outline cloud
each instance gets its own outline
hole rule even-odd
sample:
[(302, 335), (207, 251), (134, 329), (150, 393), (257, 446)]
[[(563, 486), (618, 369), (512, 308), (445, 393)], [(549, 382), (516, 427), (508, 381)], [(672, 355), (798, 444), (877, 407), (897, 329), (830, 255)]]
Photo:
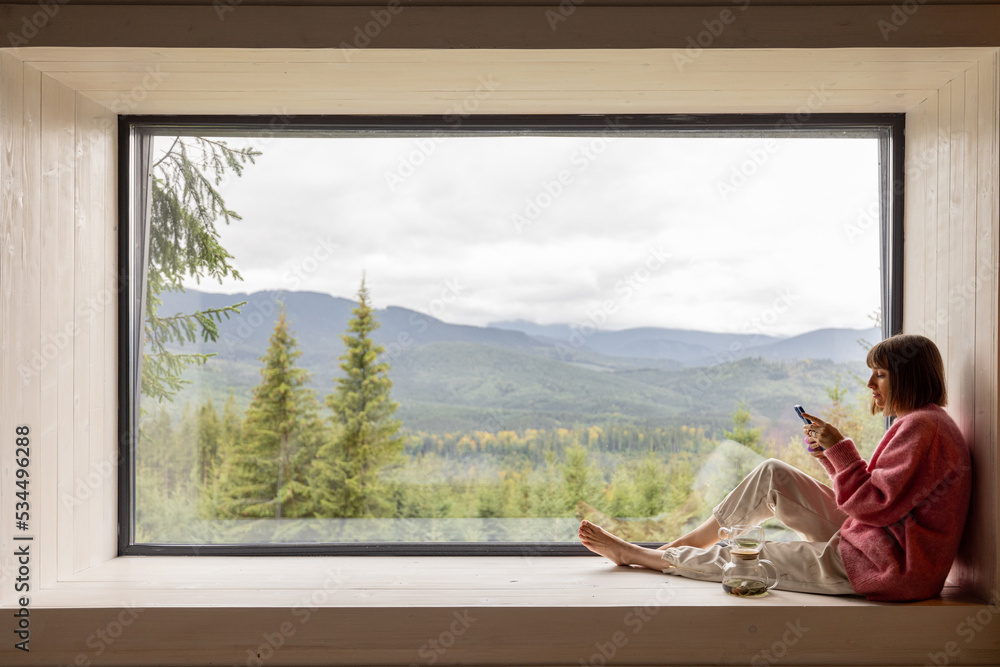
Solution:
[[(779, 292), (794, 289), (800, 298), (766, 333), (790, 334), (824, 326), (868, 326), (867, 314), (879, 306), (878, 226), (851, 237), (844, 231), (872, 201), (878, 185), (876, 140), (781, 140), (746, 183), (723, 201), (718, 186), (762, 147), (764, 139), (509, 137), (454, 137), (435, 142), (412, 137), (340, 139), (273, 139), (260, 149), (265, 153), (223, 192), (228, 204), (245, 219), (221, 231), (223, 245), (232, 252), (246, 282), (223, 285), (220, 291), (303, 288), (352, 298), (365, 271), (376, 303), (420, 309), (437, 296), (447, 280), (457, 280), (465, 288), (443, 319), (473, 324), (522, 318), (543, 323), (580, 321), (588, 310), (612, 298), (623, 306), (606, 327), (663, 326), (736, 332), (771, 304)], [(650, 253), (670, 258), (649, 269)], [(391, 188), (386, 175), (408, 174)]]

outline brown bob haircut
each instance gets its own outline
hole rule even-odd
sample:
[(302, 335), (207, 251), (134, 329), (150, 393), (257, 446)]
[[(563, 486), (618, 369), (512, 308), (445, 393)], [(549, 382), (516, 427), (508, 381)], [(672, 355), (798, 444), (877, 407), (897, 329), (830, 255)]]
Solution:
[(883, 410), (879, 410), (872, 399), (871, 408), (872, 415), (881, 412), (887, 415), (893, 415), (914, 410), (932, 403), (944, 407), (948, 401), (942, 357), (934, 342), (924, 336), (911, 334), (898, 334), (876, 344), (869, 350), (866, 362), (870, 369), (880, 368), (889, 372), (889, 393)]

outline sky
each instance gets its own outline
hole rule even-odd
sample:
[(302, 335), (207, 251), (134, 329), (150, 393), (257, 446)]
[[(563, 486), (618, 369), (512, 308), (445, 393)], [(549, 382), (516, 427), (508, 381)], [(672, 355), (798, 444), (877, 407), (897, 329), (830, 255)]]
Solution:
[(430, 314), (446, 322), (479, 325), (518, 319), (617, 330), (642, 326), (791, 335), (826, 327), (868, 328), (879, 305), (878, 163), (876, 139), (679, 138), (603, 136), (576, 137), (447, 137), (284, 138), (228, 139), (230, 145), (252, 145), (263, 153), (239, 178), (226, 179), (220, 192), (243, 220), (219, 228), (221, 244), (231, 252), (243, 282), (187, 284), (205, 291), (232, 293), (274, 289), (314, 291), (354, 299), (364, 273), (374, 307), (401, 306)]

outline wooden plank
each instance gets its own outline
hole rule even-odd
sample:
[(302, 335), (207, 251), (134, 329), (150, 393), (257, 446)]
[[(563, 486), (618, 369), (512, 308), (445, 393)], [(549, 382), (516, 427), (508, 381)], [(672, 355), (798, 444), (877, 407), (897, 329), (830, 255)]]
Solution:
[[(274, 114), (278, 109), (282, 114), (385, 113), (406, 114), (410, 113), (447, 114), (463, 112), (466, 107), (477, 113), (534, 113), (794, 113), (808, 97), (808, 91), (708, 91), (684, 95), (638, 92), (625, 96), (614, 92), (604, 93), (589, 91), (563, 95), (542, 91), (532, 94), (509, 94), (498, 91), (484, 99), (447, 93), (424, 93), (405, 96), (374, 92), (363, 95), (343, 95), (309, 92), (272, 94), (203, 92), (182, 94), (154, 91), (128, 107), (130, 114)], [(823, 113), (846, 112), (904, 112), (920, 103), (927, 95), (921, 91), (845, 91), (829, 99), (823, 106)], [(118, 92), (89, 92), (87, 96), (111, 108), (121, 108), (124, 99)]]
[(73, 335), (74, 313), (74, 265), (75, 103), (73, 91), (44, 74), (42, 80), (43, 125), (46, 140), (43, 144), (43, 186), (46, 190), (45, 201), (47, 226), (55, 227), (54, 238), (54, 262), (49, 270), (55, 275), (47, 305), (55, 314), (53, 335), (58, 337), (56, 342), (55, 419), (54, 455), (57, 461), (57, 491), (59, 499), (57, 510), (57, 575), (61, 580), (69, 577), (73, 570), (73, 533), (75, 481), (74, 454), (75, 429), (74, 412), (74, 353), (75, 339)]
[(947, 355), (949, 326), (948, 315), (948, 294), (950, 275), (949, 269), (951, 204), (950, 188), (951, 182), (951, 115), (952, 91), (956, 82), (950, 82), (946, 86), (942, 87), (938, 98), (938, 121), (939, 125), (936, 203), (935, 220), (931, 239), (934, 255), (934, 267), (931, 284), (935, 297), (933, 333), (929, 335), (943, 352)]
[[(190, 62), (151, 56), (145, 60), (76, 60), (58, 61), (32, 60), (29, 65), (54, 76), (101, 74), (150, 74), (149, 68), (158, 68), (172, 76), (192, 73), (221, 75), (255, 73), (265, 75), (285, 72), (299, 76), (374, 69), (410, 67), (445, 72), (454, 65), (473, 66), (492, 69), (502, 67), (524, 78), (540, 72), (602, 68), (659, 68), (671, 76), (692, 79), (703, 76), (737, 72), (754, 74), (773, 73), (867, 76), (887, 77), (893, 75), (946, 82), (974, 65), (975, 61), (940, 62), (929, 60), (879, 61), (879, 53), (871, 50), (857, 50), (858, 59), (847, 61), (829, 59), (820, 54), (807, 55), (799, 51), (751, 51), (741, 55), (728, 55), (724, 58), (705, 56), (681, 68), (671, 55), (683, 52), (657, 50), (625, 51), (629, 58), (624, 58), (621, 51), (580, 51), (575, 59), (546, 57), (550, 52), (535, 55), (533, 61), (512, 57), (512, 51), (488, 52), (463, 50), (456, 52), (411, 52), (416, 55), (405, 59), (397, 55), (393, 60), (353, 57), (350, 62), (343, 58), (320, 61), (294, 62), (277, 61), (269, 52), (261, 52), (257, 61), (228, 61), (220, 53), (208, 52), (206, 57)], [(442, 54), (453, 54), (446, 60)]]
[(962, 244), (959, 263), (962, 268), (956, 285), (951, 288), (957, 292), (957, 301), (961, 314), (961, 329), (955, 333), (954, 340), (961, 345), (961, 363), (962, 372), (959, 387), (962, 410), (962, 419), (959, 423), (969, 442), (975, 442), (975, 379), (977, 366), (975, 339), (976, 317), (976, 302), (975, 287), (978, 268), (976, 262), (977, 228), (978, 146), (978, 126), (979, 104), (978, 65), (965, 72), (965, 113), (962, 142), (963, 158), (963, 176), (958, 185), (962, 190), (956, 193), (963, 211), (962, 228)]
[(982, 61), (978, 69), (978, 149), (976, 235), (976, 366), (984, 371), (976, 375), (975, 403), (976, 413), (975, 440), (971, 444), (974, 463), (974, 476), (972, 509), (967, 525), (964, 551), (970, 554), (971, 564), (962, 572), (961, 583), (965, 589), (982, 596), (995, 595), (1000, 581), (1000, 562), (996, 553), (1000, 545), (1000, 532), (998, 528), (998, 478), (1000, 474), (1000, 458), (997, 454), (998, 363), (997, 304), (1000, 293), (998, 289), (998, 244), (1000, 240), (1000, 199), (997, 182), (997, 166), (1000, 161), (1000, 52), (995, 52), (991, 57)]
[[(1000, 7), (992, 4), (924, 5), (906, 17), (904, 30), (892, 24), (893, 8), (884, 6), (769, 6), (746, 3), (730, 10), (729, 23), (710, 33), (706, 22), (719, 21), (723, 10), (718, 7), (626, 7), (574, 6), (571, 16), (557, 13), (547, 7), (508, 6), (502, 7), (462, 6), (408, 7), (390, 18), (382, 30), (367, 7), (239, 6), (235, 4), (188, 6), (128, 5), (85, 6), (67, 3), (31, 39), (31, 46), (190, 48), (210, 44), (222, 48), (335, 48), (343, 44), (390, 49), (409, 48), (551, 49), (618, 48), (688, 48), (696, 38), (709, 48), (818, 48), (873, 47), (911, 48), (996, 46), (995, 26), (1000, 24)], [(36, 5), (10, 5), (2, 25), (3, 33), (30, 20), (38, 10)], [(372, 23), (371, 40), (362, 39), (365, 28)]]
[(906, 115), (904, 212), (903, 311), (903, 332), (922, 332), (924, 319), (925, 265), (925, 242), (926, 210), (924, 206), (924, 184), (926, 180), (926, 173), (930, 166), (927, 162), (931, 142), (928, 136), (928, 102), (924, 102)]
[[(922, 664), (956, 634), (953, 629), (988, 606), (894, 606), (891, 613), (877, 605), (818, 607), (769, 606), (768, 597), (755, 602), (752, 622), (748, 623), (746, 605), (700, 608), (659, 604), (655, 589), (631, 604), (568, 609), (554, 605), (534, 607), (444, 604), (420, 609), (243, 607), (204, 608), (134, 607), (127, 598), (94, 610), (68, 609), (37, 610), (37, 631), (47, 638), (45, 650), (19, 657), (18, 664), (71, 664), (79, 654), (93, 661), (98, 646), (96, 631), (117, 624), (124, 630), (111, 646), (104, 644), (99, 664), (246, 664), (248, 657), (271, 657), (276, 664), (424, 664), (431, 657), (442, 664), (507, 664), (564, 665), (601, 664), (601, 648), (620, 632), (614, 664), (745, 664), (764, 661), (762, 649), (784, 645), (787, 664), (830, 664), (831, 655), (855, 665)], [(961, 649), (962, 664), (989, 664), (995, 657), (991, 632), (976, 633)], [(843, 642), (844, 636), (859, 636), (872, 627), (879, 627), (879, 643)], [(266, 639), (280, 632), (280, 647), (278, 651)], [(10, 656), (10, 646), (0, 646), (0, 660)], [(430, 648), (444, 644), (449, 648), (441, 653)], [(829, 626), (839, 632), (816, 632)], [(719, 634), (720, 625), (734, 630)]]
[[(23, 162), (24, 185), (23, 196), (23, 249), (19, 271), (23, 277), (22, 288), (23, 298), (20, 314), (24, 351), (19, 362), (18, 374), (22, 381), (20, 390), (24, 401), (22, 422), (31, 426), (34, 444), (30, 450), (34, 475), (31, 499), (36, 516), (32, 523), (38, 546), (38, 556), (47, 551), (55, 551), (54, 533), (48, 529), (52, 522), (38, 520), (54, 511), (55, 476), (50, 466), (51, 458), (44, 449), (44, 443), (39, 438), (46, 425), (42, 420), (40, 367), (42, 363), (41, 261), (41, 74), (35, 69), (25, 66), (23, 70), (23, 117), (24, 139)], [(54, 569), (46, 571), (43, 566), (35, 569), (36, 584), (54, 579)]]
[[(976, 325), (977, 298), (976, 277), (978, 273), (976, 245), (979, 241), (977, 220), (979, 203), (977, 197), (979, 174), (978, 133), (980, 108), (978, 67), (973, 67), (966, 73), (965, 82), (966, 94), (964, 128), (966, 135), (964, 163), (965, 177), (962, 184), (963, 224), (964, 235), (960, 263), (963, 275), (957, 277), (955, 301), (960, 307), (962, 330), (955, 332), (952, 342), (963, 349), (970, 359), (951, 370), (953, 389), (949, 400), (958, 412), (959, 424), (970, 448), (975, 449), (977, 440), (983, 435), (976, 432), (979, 425), (976, 407), (976, 356), (979, 351), (976, 344)], [(968, 530), (952, 573), (960, 581), (967, 580), (975, 559), (971, 550), (972, 531)]]
[[(200, 91), (286, 93), (306, 91), (397, 91), (402, 93), (425, 92), (476, 91), (487, 80), (507, 93), (514, 91), (559, 91), (574, 92), (593, 89), (600, 92), (757, 90), (763, 88), (810, 93), (829, 90), (830, 96), (850, 91), (920, 90), (936, 89), (956, 76), (955, 72), (926, 69), (913, 72), (789, 72), (781, 70), (756, 70), (745, 66), (732, 70), (694, 73), (680, 72), (673, 63), (655, 64), (637, 63), (630, 66), (595, 63), (527, 67), (520, 64), (488, 63), (453, 63), (446, 68), (421, 66), (406, 68), (394, 63), (329, 65), (307, 67), (282, 65), (236, 72), (180, 72), (156, 62), (137, 71), (89, 72), (47, 71), (49, 75), (80, 92), (113, 91), (127, 97), (133, 90), (139, 98), (144, 91), (195, 92)], [(412, 76), (400, 76), (409, 69)]]
[(972, 326), (965, 326), (965, 320), (970, 317), (974, 309), (965, 307), (958, 303), (959, 289), (968, 270), (974, 271), (974, 257), (968, 263), (963, 255), (967, 212), (963, 202), (967, 136), (965, 127), (966, 111), (965, 76), (951, 82), (949, 142), (948, 199), (948, 214), (946, 219), (947, 251), (948, 260), (946, 281), (948, 290), (943, 296), (943, 307), (947, 309), (948, 335), (940, 341), (944, 346), (941, 350), (946, 359), (946, 368), (950, 371), (948, 375), (949, 389), (955, 395), (949, 406), (950, 413), (965, 434), (972, 436), (971, 430), (966, 422), (968, 399), (964, 394), (964, 377), (969, 373), (974, 373), (974, 359), (967, 354)]
[[(637, 61), (676, 62), (674, 56), (686, 55), (686, 44), (679, 49), (659, 48), (645, 49), (631, 48), (513, 49), (493, 50), (473, 48), (459, 49), (378, 48), (373, 47), (357, 50), (341, 48), (222, 48), (218, 46), (203, 48), (82, 47), (52, 47), (10, 48), (10, 52), (33, 66), (41, 68), (43, 63), (69, 62), (82, 63), (115, 62), (144, 64), (149, 62), (178, 63), (349, 63), (400, 63), (507, 62), (538, 64), (553, 62), (605, 62), (625, 64)], [(755, 68), (783, 67), (790, 71), (798, 71), (799, 63), (810, 66), (836, 63), (838, 68), (867, 63), (928, 63), (955, 66), (956, 75), (992, 52), (992, 48), (808, 48), (800, 48), (706, 49), (700, 53), (694, 63), (686, 64), (685, 69), (702, 67), (718, 70), (748, 66)]]
[(92, 274), (96, 268), (91, 257), (92, 243), (96, 223), (93, 217), (94, 187), (91, 136), (87, 122), (86, 110), (78, 94), (74, 93), (74, 146), (75, 150), (74, 217), (72, 230), (74, 235), (72, 311), (70, 315), (74, 324), (73, 353), (73, 382), (72, 386), (74, 430), (73, 454), (74, 504), (73, 573), (90, 566), (89, 537), (92, 533), (90, 507), (91, 496), (83, 498), (87, 478), (91, 472), (91, 443), (94, 427), (91, 420), (91, 404), (94, 399), (91, 394), (90, 378), (95, 370), (91, 356), (92, 323), (86, 321), (82, 314), (92, 296), (91, 291)]
[[(385, 0), (298, 0), (296, 4), (304, 6), (365, 6), (376, 8), (385, 6)], [(718, 0), (630, 0), (629, 5), (636, 6), (648, 5), (657, 6), (693, 6), (718, 7)], [(861, 2), (854, 0), (849, 2), (839, 1), (830, 4), (858, 4), (881, 5), (892, 8), (890, 0), (865, 0)], [(938, 0), (932, 0), (931, 4), (940, 5), (955, 4), (953, 5), (976, 4), (976, 0)], [(438, 6), (441, 0), (411, 0), (410, 5), (417, 6)], [(509, 4), (509, 0), (481, 0), (477, 3), (486, 6), (503, 6)], [(190, 0), (158, 0), (158, 4), (167, 5), (182, 5), (191, 4)], [(791, 6), (812, 4), (815, 0), (783, 0), (782, 4)], [(249, 6), (270, 4), (273, 0), (244, 0), (239, 4)], [(95, 5), (106, 4), (108, 0), (75, 0), (75, 4), (84, 5)], [(522, 5), (549, 6), (549, 0), (522, 0)], [(615, 1), (601, 0), (593, 4), (600, 6), (617, 6)], [(31, 4), (23, 0), (12, 0), (9, 4)]]
[(59, 84), (50, 79), (47, 85), (45, 75), (39, 75), (40, 99), (40, 213), (42, 222), (40, 232), (40, 263), (43, 268), (40, 275), (41, 339), (39, 373), (41, 388), (39, 427), (34, 437), (39, 448), (38, 462), (44, 472), (42, 497), (46, 519), (43, 523), (42, 544), (53, 545), (40, 553), (41, 572), (44, 584), (49, 585), (57, 578), (58, 531), (59, 499), (58, 475), (60, 466), (58, 454), (59, 402), (59, 364), (66, 339), (59, 334), (57, 269), (59, 254), (59, 187), (60, 133), (58, 129), (57, 107), (52, 102), (51, 86)]
[(105, 228), (114, 213), (114, 201), (106, 201), (108, 160), (103, 121), (107, 113), (105, 108), (78, 94), (75, 103), (79, 157), (77, 187), (80, 194), (80, 212), (84, 214), (84, 224), (79, 228), (87, 233), (78, 246), (84, 253), (83, 279), (77, 282), (78, 291), (76, 313), (78, 330), (87, 332), (87, 371), (80, 389), (87, 394), (86, 420), (89, 425), (89, 441), (84, 446), (85, 469), (77, 470), (79, 505), (89, 518), (83, 523), (87, 531), (79, 550), (84, 553), (86, 566), (101, 561), (106, 541), (96, 527), (104, 525), (106, 516), (115, 514), (105, 503), (105, 486), (108, 482), (114, 459), (109, 456), (105, 422), (106, 402), (115, 400), (115, 385), (105, 386), (106, 351), (104, 306), (106, 285)]
[(924, 242), (924, 292), (923, 299), (924, 317), (920, 323), (918, 332), (934, 339), (936, 328), (937, 309), (936, 290), (936, 269), (938, 178), (941, 150), (940, 143), (940, 98), (946, 93), (943, 89), (933, 93), (926, 101), (927, 120), (926, 135), (929, 142), (928, 167), (924, 174), (922, 189), (923, 193), (922, 205), (925, 212), (925, 224), (922, 231)]
[[(23, 192), (23, 67), (21, 61), (9, 54), (0, 52), (0, 435), (5, 445), (0, 451), (11, 451), (16, 426), (23, 424), (23, 399), (20, 395), (21, 384), (18, 369), (23, 353), (24, 342), (19, 321), (23, 304), (22, 262), (24, 225), (22, 202)], [(0, 489), (6, 491), (0, 499), (0, 511), (7, 520), (0, 520), (0, 542), (13, 545), (13, 536), (37, 535), (36, 531), (24, 532), (16, 531), (13, 521), (15, 509), (15, 468), (12, 455), (6, 454), (2, 459), (5, 464), (0, 469)], [(0, 577), (0, 603), (10, 604), (15, 600), (13, 576)], [(16, 563), (12, 549), (5, 549), (0, 561), (4, 573), (16, 572)], [(29, 466), (29, 474), (37, 469)]]
[(97, 557), (95, 562), (104, 562), (117, 556), (118, 508), (118, 462), (119, 458), (118, 417), (118, 302), (119, 295), (118, 260), (118, 236), (117, 185), (118, 171), (117, 148), (117, 115), (104, 109), (101, 121), (107, 168), (105, 174), (105, 201), (106, 207), (103, 224), (104, 234), (104, 285), (107, 292), (107, 302), (103, 304), (104, 327), (103, 341), (104, 345), (105, 437), (106, 459), (111, 465), (110, 473), (105, 480), (103, 500), (105, 511), (94, 538), (102, 547), (102, 551)]

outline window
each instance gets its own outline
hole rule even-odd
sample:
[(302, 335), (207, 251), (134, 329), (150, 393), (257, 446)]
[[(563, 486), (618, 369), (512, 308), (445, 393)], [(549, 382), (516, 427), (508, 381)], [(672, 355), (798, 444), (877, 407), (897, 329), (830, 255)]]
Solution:
[[(616, 117), (226, 119), (124, 118), (133, 155), (131, 216), (122, 246), (132, 250), (128, 344), (121, 348), (131, 390), (122, 392), (123, 428), (135, 445), (123, 459), (121, 553), (575, 553), (577, 516), (610, 517), (629, 539), (647, 541), (699, 519), (762, 453), (796, 457), (794, 403), (851, 411), (853, 374), (863, 373), (863, 350), (856, 341), (898, 329), (900, 195), (888, 183), (899, 182), (901, 119), (896, 117)], [(337, 397), (341, 344), (363, 279), (380, 328), (371, 331), (393, 383), (387, 445), (364, 475), (365, 457), (351, 459), (344, 408), (351, 396)], [(281, 412), (259, 369), (292, 351), (292, 363), (273, 371), (297, 388), (296, 412)], [(192, 163), (210, 180), (172, 200), (192, 179)], [(817, 271), (817, 253), (839, 270)], [(203, 339), (205, 324), (219, 328), (215, 341)], [(864, 271), (839, 271), (855, 259)], [(828, 388), (845, 397), (829, 406)]]

